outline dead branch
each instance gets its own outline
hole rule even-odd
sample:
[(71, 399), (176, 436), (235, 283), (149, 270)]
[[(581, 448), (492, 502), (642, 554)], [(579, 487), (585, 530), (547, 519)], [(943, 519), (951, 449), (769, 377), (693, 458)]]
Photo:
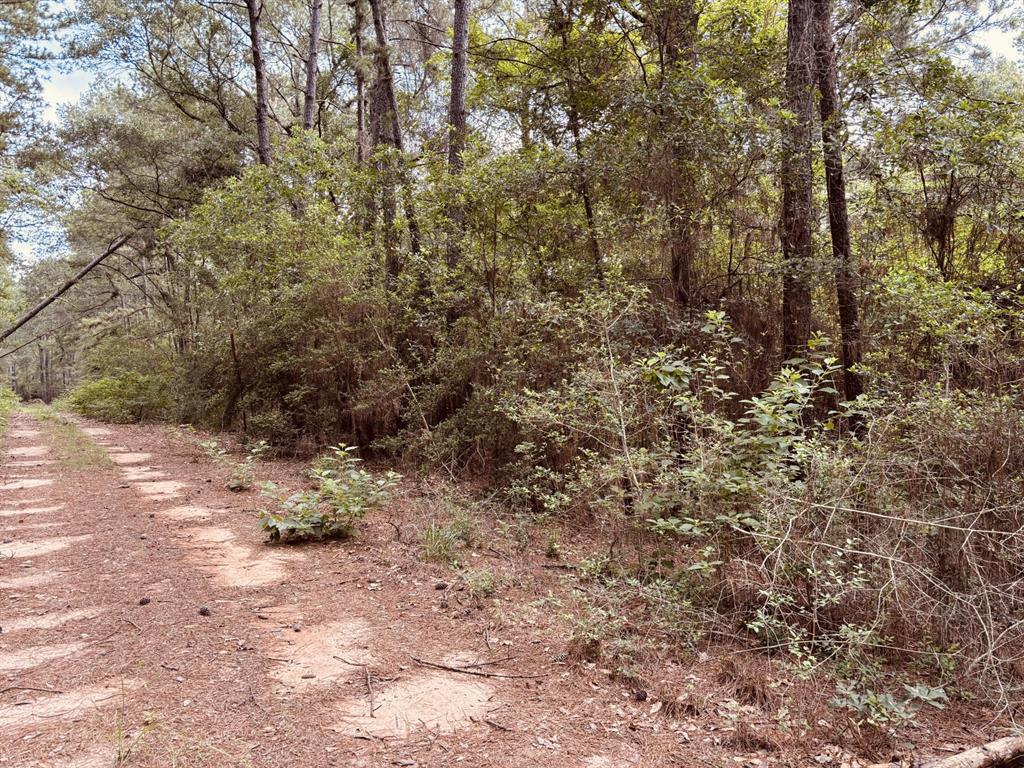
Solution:
[(542, 678), (548, 676), (539, 674), (531, 675), (520, 675), (497, 673), (486, 672), (464, 667), (457, 667), (428, 661), (415, 657), (411, 657), (414, 662), (420, 665), (453, 672), (483, 677), (511, 679), (533, 679)]
[(0, 334), (0, 343), (6, 339), (16, 331), (30, 321), (43, 310), (76, 284), (105, 259), (118, 250), (129, 241), (131, 235), (121, 235), (112, 242), (103, 253), (96, 257), (51, 295), (39, 303), (21, 317), (10, 327)]
[[(999, 739), (973, 748), (959, 754), (926, 764), (927, 768), (1009, 768), (1013, 765), (1017, 765), (1019, 760), (1024, 757), (1024, 737), (1015, 736)], [(883, 763), (870, 766), (868, 768), (899, 768), (897, 763)]]

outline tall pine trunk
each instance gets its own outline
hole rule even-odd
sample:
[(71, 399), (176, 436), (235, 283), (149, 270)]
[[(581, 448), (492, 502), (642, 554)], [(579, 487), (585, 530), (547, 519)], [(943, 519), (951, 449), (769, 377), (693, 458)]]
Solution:
[(361, 167), (365, 162), (368, 156), (367, 146), (366, 103), (366, 75), (363, 58), (364, 54), (363, 35), (365, 24), (365, 0), (353, 0), (353, 19), (352, 34), (354, 42), (356, 59), (355, 71), (356, 91), (356, 164)]
[[(373, 119), (377, 126), (374, 138), (374, 143), (388, 145), (395, 149), (398, 156), (387, 165), (392, 166), (386, 176), (396, 176), (402, 191), (402, 201), (410, 237), (410, 250), (414, 256), (419, 256), (421, 237), (412, 192), (411, 183), (405, 170), (404, 144), (399, 119), (399, 113), (388, 49), (385, 14), (380, 0), (369, 0), (376, 41), (376, 76), (374, 86), (373, 108), (377, 113)], [(394, 180), (386, 178), (384, 194), (385, 226), (388, 226), (388, 205), (394, 210)], [(396, 278), (402, 266), (396, 256), (388, 261), (388, 274), (391, 279)], [(395, 219), (392, 213), (391, 228)]]
[(853, 400), (864, 391), (862, 378), (853, 368), (861, 363), (861, 343), (857, 301), (854, 289), (855, 275), (853, 263), (842, 151), (843, 122), (838, 98), (836, 57), (833, 36), (831, 0), (814, 0), (817, 81), (819, 94), (819, 108), (822, 130), (822, 141), (832, 250), (835, 261), (835, 280), (840, 327), (844, 390), (846, 399)]
[(262, 0), (245, 0), (248, 18), (256, 98), (255, 111), (257, 138), (257, 152), (260, 163), (270, 165), (272, 161), (268, 108), (269, 88), (263, 50), (260, 21), (264, 8)]
[(699, 15), (692, 0), (656, 0), (648, 14), (661, 59), (661, 75), (659, 87), (662, 102), (659, 113), (661, 128), (667, 140), (667, 176), (665, 190), (665, 199), (668, 217), (668, 242), (670, 255), (671, 288), (673, 300), (682, 307), (693, 303), (694, 266), (699, 245), (698, 228), (698, 204), (694, 199), (695, 185), (689, 168), (696, 160), (680, 134), (676, 110), (666, 108), (669, 99), (679, 98), (672, 94), (672, 86), (678, 79), (682, 66), (695, 72), (697, 65), (697, 38)]
[(803, 355), (810, 337), (811, 321), (811, 300), (810, 271), (813, 253), (811, 220), (812, 204), (812, 141), (814, 94), (814, 47), (813, 0), (789, 0), (788, 10), (785, 91), (785, 105), (787, 112), (782, 131), (782, 215), (783, 289), (782, 310), (784, 359)]
[[(448, 171), (454, 183), (464, 170), (464, 154), (467, 138), (466, 92), (468, 73), (468, 50), (469, 0), (454, 0), (453, 33), (450, 96), (448, 120)], [(465, 209), (460, 190), (453, 190), (451, 200), (446, 210), (449, 228), (447, 239), (447, 261), (450, 268), (456, 266), (461, 258), (462, 251), (461, 242), (465, 226)]]
[(322, 0), (311, 0), (310, 9), (310, 23), (307, 58), (305, 64), (305, 82), (302, 125), (305, 130), (309, 130), (313, 127), (317, 110), (317, 85), (319, 41), (320, 35)]

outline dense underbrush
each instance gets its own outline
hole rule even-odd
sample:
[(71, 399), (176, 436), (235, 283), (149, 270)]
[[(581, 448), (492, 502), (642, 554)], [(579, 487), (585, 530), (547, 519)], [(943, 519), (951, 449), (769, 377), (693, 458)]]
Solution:
[(11, 390), (4, 388), (0, 388), (0, 435), (6, 425), (7, 419), (10, 413), (17, 405), (19, 400), (16, 394)]
[[(85, 363), (86, 378), (68, 399), (79, 413), (115, 421), (167, 419), (236, 430), (281, 449), (310, 455), (338, 441), (358, 446), (363, 456), (483, 481), (507, 509), (529, 524), (583, 524), (610, 544), (605, 553), (579, 565), (596, 619), (580, 623), (583, 642), (622, 655), (636, 637), (663, 648), (693, 648), (722, 633), (790, 661), (800, 674), (834, 676), (848, 706), (873, 719), (898, 717), (917, 701), (978, 692), (983, 685), (1005, 704), (1019, 699), (1023, 617), (1020, 588), (1024, 403), (1021, 398), (1021, 314), (1013, 298), (943, 280), (921, 267), (894, 268), (867, 291), (864, 323), (866, 396), (842, 403), (835, 346), (826, 335), (816, 335), (803, 359), (773, 362), (766, 325), (748, 302), (686, 315), (666, 305), (617, 266), (600, 283), (539, 276), (509, 264), (488, 290), (454, 290), (465, 276), (411, 265), (400, 283), (382, 283), (370, 244), (322, 198), (298, 199), (296, 179), (309, 170), (289, 154), (272, 177), (256, 167), (213, 193), (165, 237), (219, 312), (183, 327), (163, 328), (163, 343), (143, 343), (116, 334), (96, 347)], [(359, 175), (326, 158), (321, 172), (342, 190), (359, 183)], [(887, 675), (893, 663), (912, 672), (899, 684)], [(480, 195), (501, 193), (496, 179)], [(239, 218), (239, 209), (265, 213)]]

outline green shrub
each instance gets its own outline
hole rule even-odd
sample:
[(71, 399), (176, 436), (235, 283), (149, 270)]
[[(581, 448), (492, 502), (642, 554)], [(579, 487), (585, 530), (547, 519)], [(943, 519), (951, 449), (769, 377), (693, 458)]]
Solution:
[(72, 410), (84, 416), (114, 423), (135, 423), (166, 418), (173, 407), (173, 399), (167, 382), (160, 376), (129, 371), (122, 372), (83, 383), (68, 394), (67, 401)]
[(855, 725), (869, 724), (883, 728), (901, 725), (913, 720), (917, 713), (924, 704), (937, 709), (944, 709), (948, 701), (946, 693), (942, 688), (920, 684), (912, 686), (904, 685), (905, 695), (900, 696), (859, 687), (846, 681), (841, 681), (837, 686), (837, 695), (830, 701), (833, 707), (848, 710)]
[(7, 418), (10, 412), (15, 409), (19, 401), (19, 399), (13, 391), (5, 387), (0, 388), (0, 431), (6, 426)]
[(256, 461), (268, 451), (269, 446), (266, 440), (260, 440), (248, 447), (245, 458), (240, 462), (234, 460), (218, 441), (214, 440), (202, 441), (200, 446), (208, 456), (231, 472), (227, 485), (228, 490), (236, 492), (249, 490), (255, 482), (254, 467)]
[(264, 483), (263, 494), (279, 503), (276, 511), (261, 511), (260, 524), (268, 533), (271, 541), (314, 539), (351, 536), (356, 524), (369, 510), (386, 502), (401, 476), (391, 471), (378, 476), (360, 467), (360, 460), (353, 455), (354, 448), (339, 445), (315, 462), (309, 474), (318, 486), (312, 490), (289, 492), (272, 483)]
[(475, 523), (470, 511), (456, 504), (450, 519), (445, 522), (431, 521), (422, 534), (423, 558), (428, 561), (455, 565), (459, 564), (459, 550), (472, 544), (477, 532)]

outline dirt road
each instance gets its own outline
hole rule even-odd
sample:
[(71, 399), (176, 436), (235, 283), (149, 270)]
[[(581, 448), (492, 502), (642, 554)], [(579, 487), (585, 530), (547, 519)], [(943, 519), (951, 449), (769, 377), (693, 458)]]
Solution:
[[(10, 419), (0, 484), (0, 765), (78, 768), (118, 765), (145, 766), (613, 766), (639, 764), (653, 748), (661, 764), (688, 764), (672, 747), (686, 748), (685, 729), (667, 739), (658, 720), (638, 729), (634, 719), (650, 705), (635, 705), (620, 686), (581, 679), (557, 659), (565, 641), (545, 636), (544, 609), (531, 609), (506, 622), (453, 594), (444, 570), (422, 564), (402, 522), (380, 519), (351, 542), (270, 548), (255, 523), (256, 493), (230, 494), (214, 466), (188, 440), (173, 440), (163, 428), (81, 426), (89, 445), (74, 444), (74, 428), (23, 411)], [(426, 664), (468, 668), (455, 673)]]
[[(375, 513), (352, 541), (270, 547), (257, 524), (258, 492), (229, 493), (224, 470), (202, 454), (196, 437), (162, 427), (113, 427), (67, 422), (42, 409), (13, 415), (0, 455), (0, 768), (64, 768), (214, 766), (220, 767), (423, 766), (622, 768), (629, 766), (858, 766), (828, 739), (842, 724), (826, 707), (812, 717), (791, 715), (787, 683), (763, 676), (772, 703), (740, 707), (736, 685), (716, 679), (717, 660), (700, 653), (676, 664), (658, 661), (643, 691), (615, 680), (611, 664), (572, 662), (565, 653), (571, 631), (562, 566), (516, 557), (489, 544), (467, 553), (462, 573), (484, 573), (501, 587), (481, 600), (449, 566), (424, 562), (423, 523), (442, 502), (427, 484)], [(915, 738), (937, 745), (978, 742), (978, 715), (918, 725)], [(300, 463), (261, 464), (258, 475), (294, 488), (303, 484)], [(678, 693), (691, 697), (684, 707), (661, 706)]]

